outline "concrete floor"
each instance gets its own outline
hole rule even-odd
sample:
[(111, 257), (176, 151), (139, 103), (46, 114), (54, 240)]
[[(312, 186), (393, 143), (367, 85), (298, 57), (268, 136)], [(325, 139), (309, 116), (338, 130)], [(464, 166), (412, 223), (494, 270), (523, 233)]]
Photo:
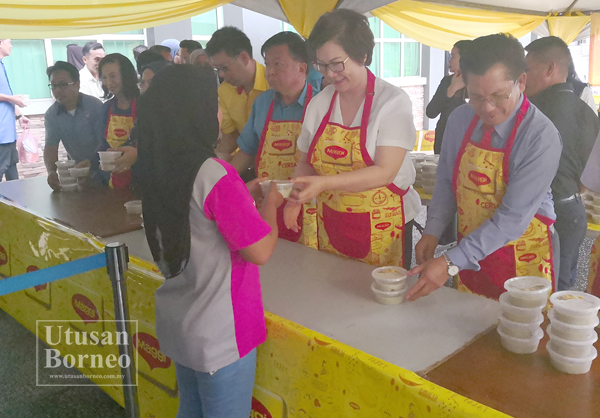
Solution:
[[(124, 409), (98, 387), (36, 387), (36, 337), (5, 312), (0, 309), (0, 418), (121, 418), (126, 416)], [(578, 268), (579, 274), (576, 290), (585, 290), (587, 283), (587, 276), (592, 238), (587, 238), (581, 248)], [(416, 218), (420, 224), (425, 224), (425, 209)], [(418, 242), (421, 234), (415, 230), (413, 234), (413, 243)], [(438, 253), (449, 247), (438, 247)]]

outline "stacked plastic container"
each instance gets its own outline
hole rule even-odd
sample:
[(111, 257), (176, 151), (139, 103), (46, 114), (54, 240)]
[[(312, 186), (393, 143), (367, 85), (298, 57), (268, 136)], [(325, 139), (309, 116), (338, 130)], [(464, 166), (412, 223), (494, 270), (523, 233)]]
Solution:
[(427, 194), (433, 194), (436, 182), (436, 177), (439, 155), (426, 155), (423, 153), (411, 153), (410, 156), (416, 171), (416, 179), (414, 185), (415, 188), (422, 188)]
[(542, 312), (547, 303), (549, 293), (551, 289), (551, 282), (544, 278), (531, 276), (523, 276), (510, 279), (503, 284), (507, 292), (501, 294), (499, 300), (502, 306), (503, 312), (497, 330), (501, 337), (501, 342), (504, 348), (511, 352), (519, 354), (527, 354), (535, 352), (544, 333), (540, 326), (544, 320)]
[(72, 177), (69, 170), (75, 166), (75, 160), (64, 160), (62, 161), (57, 161), (56, 163), (58, 174), (59, 179), (62, 191), (68, 192), (77, 191), (78, 189), (78, 183), (76, 178)]
[(389, 266), (377, 268), (371, 273), (374, 280), (371, 286), (371, 288), (378, 303), (386, 305), (398, 305), (404, 301), (407, 288), (406, 277), (407, 279), (407, 271), (400, 267)]
[(593, 345), (598, 339), (598, 335), (595, 329), (599, 323), (598, 312), (600, 308), (600, 299), (590, 294), (574, 291), (561, 291), (553, 294), (550, 298), (553, 307), (548, 314), (550, 321), (547, 331), (550, 338), (546, 346), (547, 350), (550, 355), (552, 365), (558, 370), (570, 374), (584, 374), (590, 370), (592, 362), (597, 356), (597, 350)]
[(584, 203), (587, 216), (589, 222), (600, 225), (600, 194), (592, 192), (582, 193), (582, 198)]

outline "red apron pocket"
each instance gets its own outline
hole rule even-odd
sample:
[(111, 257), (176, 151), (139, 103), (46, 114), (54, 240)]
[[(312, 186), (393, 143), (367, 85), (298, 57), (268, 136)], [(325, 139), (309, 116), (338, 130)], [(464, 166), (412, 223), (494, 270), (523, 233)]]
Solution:
[[(297, 232), (286, 228), (284, 220), (284, 213), (283, 215), (285, 205), (281, 205), (277, 210), (277, 216), (278, 234), (279, 238), (285, 239), (289, 241), (296, 242), (298, 241), (302, 233), (302, 229)], [(302, 228), (303, 225), (303, 210), (301, 210), (297, 221), (299, 226)]]
[(330, 208), (327, 204), (323, 204), (323, 224), (331, 245), (340, 253), (352, 258), (359, 259), (367, 257), (371, 249), (371, 232), (370, 213), (359, 213), (339, 212)]
[(514, 249), (512, 246), (505, 246), (494, 252), (479, 263), (481, 271), (465, 270), (460, 272), (460, 278), (462, 283), (470, 290), (475, 293), (497, 300), (501, 294), (505, 291), (504, 286), (505, 281), (516, 276), (516, 263)]

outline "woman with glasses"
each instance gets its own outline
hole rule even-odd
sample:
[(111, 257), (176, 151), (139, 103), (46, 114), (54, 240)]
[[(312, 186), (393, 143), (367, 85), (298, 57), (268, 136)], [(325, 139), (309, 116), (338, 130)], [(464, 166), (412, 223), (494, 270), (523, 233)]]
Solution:
[(359, 260), (369, 264), (405, 266), (410, 265), (412, 244), (412, 221), (420, 209), (420, 198), (411, 186), (415, 178), (415, 171), (407, 152), (413, 149), (416, 137), (413, 121), (411, 100), (404, 91), (374, 76), (367, 67), (371, 63), (374, 45), (374, 38), (365, 16), (346, 9), (339, 9), (321, 16), (307, 41), (315, 57), (315, 66), (331, 84), (312, 100), (307, 109), (298, 145), (302, 155), (296, 169), (294, 182), (297, 188), (288, 202), (285, 215), (287, 228), (298, 230), (297, 219), (301, 204), (317, 199), (319, 249)]
[[(99, 63), (99, 75), (102, 82), (106, 98), (112, 97), (104, 103), (104, 117), (106, 122), (104, 136), (105, 141), (99, 150), (116, 149), (124, 145), (129, 136), (136, 119), (136, 103), (140, 93), (138, 87), (138, 79), (136, 71), (129, 59), (120, 53), (114, 53), (105, 56)], [(111, 185), (116, 188), (129, 188), (132, 176), (131, 169), (120, 172), (111, 173)]]

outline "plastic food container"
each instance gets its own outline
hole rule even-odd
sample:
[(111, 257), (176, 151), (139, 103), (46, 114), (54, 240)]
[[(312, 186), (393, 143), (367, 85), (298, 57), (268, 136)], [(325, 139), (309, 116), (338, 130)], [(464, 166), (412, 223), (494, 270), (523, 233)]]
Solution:
[(405, 298), (406, 286), (401, 290), (395, 291), (385, 291), (380, 289), (378, 283), (374, 281), (371, 286), (371, 290), (373, 291), (376, 301), (381, 304), (388, 305), (397, 305), (403, 302)]
[(500, 294), (499, 301), (502, 305), (503, 311), (503, 315), (509, 320), (516, 322), (527, 323), (535, 321), (539, 316), (546, 304), (545, 301), (542, 305), (532, 308), (525, 308), (512, 305), (509, 300), (509, 294), (507, 292)]
[(372, 276), (377, 283), (384, 284), (391, 284), (401, 282), (405, 282), (407, 275), (407, 270), (397, 266), (385, 266), (377, 268), (372, 271)]
[(78, 185), (76, 181), (76, 179), (72, 179), (75, 180), (75, 183), (71, 184), (65, 184), (61, 182), (61, 190), (65, 192), (71, 192), (78, 191)]
[(77, 179), (72, 177), (59, 177), (60, 182), (61, 186), (70, 185), (77, 185)]
[(497, 332), (500, 333), (502, 346), (507, 350), (514, 353), (519, 354), (529, 354), (533, 353), (537, 350), (540, 341), (543, 336), (543, 330), (540, 328), (534, 332), (531, 338), (516, 338), (511, 336), (504, 333), (500, 327), (498, 327)]
[(113, 162), (117, 160), (123, 153), (120, 151), (106, 151), (102, 152), (98, 152), (100, 159), (101, 162)]
[(600, 308), (600, 299), (590, 294), (576, 291), (560, 291), (551, 295), (550, 300), (554, 308), (554, 312), (555, 318), (564, 323), (575, 325), (589, 325), (594, 323), (598, 320), (597, 315)]
[(436, 173), (437, 169), (437, 164), (432, 162), (425, 161), (422, 165), (422, 169), (424, 173)]
[(87, 177), (89, 173), (90, 169), (90, 167), (73, 167), (68, 170), (71, 176), (75, 178)]
[(116, 168), (116, 164), (114, 162), (110, 162), (100, 161), (100, 169), (103, 171), (111, 172)]
[(544, 320), (544, 316), (540, 313), (538, 317), (534, 321), (526, 323), (518, 322), (511, 321), (504, 316), (500, 316), (500, 322), (499, 327), (501, 328), (502, 332), (509, 336), (517, 338), (523, 338), (527, 339), (532, 338), (535, 332), (540, 329), (540, 325)]
[(288, 180), (272, 180), (272, 181), (276, 186), (277, 190), (283, 197), (285, 199), (289, 198), (292, 192), (293, 188), (293, 183), (292, 183)]
[(544, 278), (532, 276), (520, 276), (508, 280), (503, 284), (509, 295), (510, 303), (516, 306), (530, 308), (537, 307), (546, 303), (548, 298), (549, 291), (551, 290), (552, 285), (550, 281)]
[(65, 160), (61, 161), (56, 161), (56, 165), (59, 170), (66, 170), (75, 166), (75, 161), (73, 160)]
[(593, 203), (595, 204), (592, 205), (593, 213), (593, 214), (597, 214), (596, 215), (600, 214), (600, 204)]
[(551, 309), (548, 313), (548, 318), (550, 319), (553, 333), (557, 337), (573, 341), (582, 341), (589, 337), (589, 335), (600, 322), (600, 319), (596, 316), (594, 322), (588, 325), (574, 325), (566, 323), (556, 319), (554, 309)]
[(600, 224), (600, 213), (593, 213), (591, 216), (594, 224)]
[(598, 334), (594, 331), (590, 332), (585, 340), (581, 341), (573, 341), (561, 338), (555, 335), (552, 328), (552, 325), (548, 325), (547, 332), (550, 338), (552, 348), (556, 353), (567, 357), (580, 358), (586, 358), (589, 354), (592, 346), (598, 339)]
[(592, 361), (597, 357), (597, 352), (596, 348), (592, 346), (589, 355), (584, 358), (574, 358), (561, 355), (555, 352), (552, 348), (552, 344), (549, 342), (546, 347), (550, 357), (553, 367), (562, 372), (570, 374), (586, 374), (591, 368)]
[(263, 180), (265, 181), (260, 181), (259, 183), (263, 197), (266, 197), (268, 194), (270, 189), (271, 181), (272, 180)]
[(425, 191), (425, 193), (430, 194), (428, 195), (433, 195), (435, 188), (435, 186), (428, 185), (424, 185), (423, 187)]
[(592, 196), (592, 200), (595, 206), (596, 205), (600, 205), (600, 194), (596, 193), (594, 193), (590, 196)]
[(128, 214), (133, 215), (140, 215), (142, 212), (142, 201), (140, 200), (133, 200), (135, 201), (130, 201), (125, 203), (124, 205), (126, 209)]

